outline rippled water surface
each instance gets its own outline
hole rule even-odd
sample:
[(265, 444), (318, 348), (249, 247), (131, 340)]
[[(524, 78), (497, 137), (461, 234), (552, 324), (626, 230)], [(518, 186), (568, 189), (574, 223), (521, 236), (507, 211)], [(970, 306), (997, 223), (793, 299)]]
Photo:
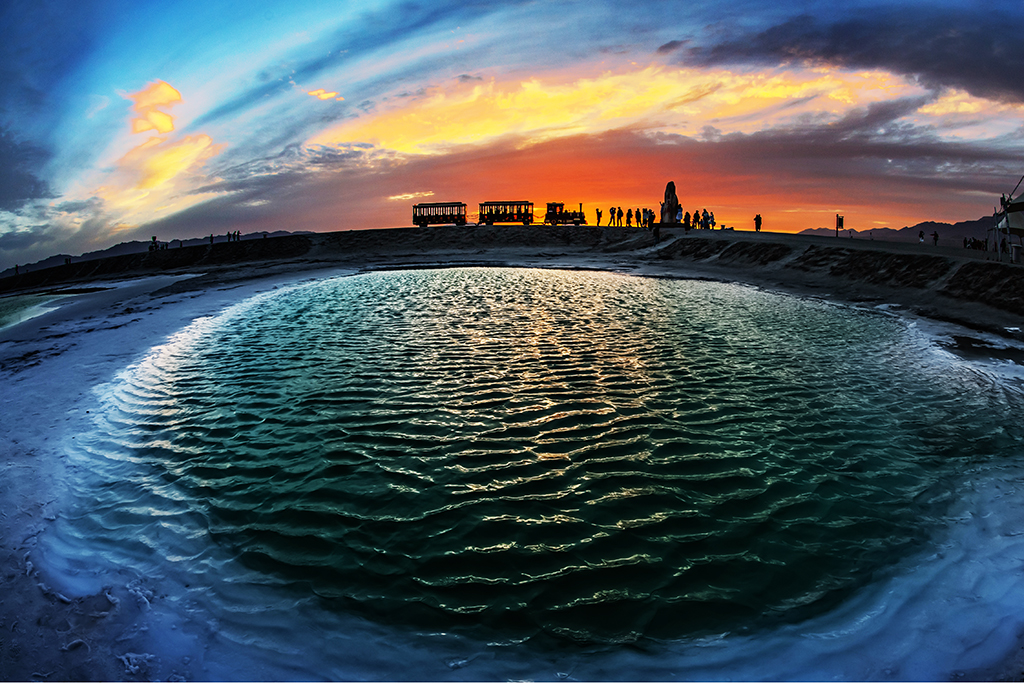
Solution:
[[(86, 441), (79, 461), (90, 474), (81, 509), (64, 530), (143, 572), (177, 563), (199, 574), (225, 556), (263, 583), (322, 601), (327, 608), (427, 629), (477, 628), (490, 638), (518, 641), (541, 633), (590, 641), (699, 635), (800, 619), (825, 611), (924, 543), (945, 511), (949, 477), (970, 459), (997, 453), (1006, 434), (991, 431), (991, 396), (934, 359), (937, 352), (904, 321), (884, 314), (787, 297), (729, 284), (636, 278), (604, 273), (501, 269), (381, 272), (321, 281), (254, 298), (216, 318), (198, 321), (129, 372), (111, 391), (102, 429)], [(232, 603), (230, 577), (209, 600)]]

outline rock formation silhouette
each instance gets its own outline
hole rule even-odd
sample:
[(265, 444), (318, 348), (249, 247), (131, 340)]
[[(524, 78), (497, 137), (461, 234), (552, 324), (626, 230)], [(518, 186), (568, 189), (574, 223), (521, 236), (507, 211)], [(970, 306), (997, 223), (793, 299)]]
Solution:
[(661, 205), (661, 211), (660, 224), (675, 224), (677, 221), (677, 214), (680, 205), (676, 193), (675, 185), (673, 181), (669, 181), (665, 189), (664, 200)]

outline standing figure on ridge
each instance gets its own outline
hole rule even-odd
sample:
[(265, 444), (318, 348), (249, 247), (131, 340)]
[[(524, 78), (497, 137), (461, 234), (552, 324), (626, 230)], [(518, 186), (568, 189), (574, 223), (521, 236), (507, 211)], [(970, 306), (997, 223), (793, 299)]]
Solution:
[(755, 232), (760, 232), (762, 224), (762, 218), (760, 214), (754, 216)]
[(600, 226), (601, 219), (602, 215), (602, 212), (600, 208), (596, 208), (596, 226)]

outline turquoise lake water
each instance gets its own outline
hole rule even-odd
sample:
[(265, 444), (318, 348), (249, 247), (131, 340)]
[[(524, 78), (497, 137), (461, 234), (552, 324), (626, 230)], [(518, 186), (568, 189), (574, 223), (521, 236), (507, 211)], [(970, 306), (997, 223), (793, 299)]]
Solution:
[[(1019, 410), (1018, 400), (953, 362), (905, 320), (877, 311), (785, 296), (732, 284), (630, 277), (596, 272), (471, 268), (381, 272), (319, 281), (251, 299), (214, 318), (199, 320), (109, 386), (99, 429), (78, 439), (81, 504), (59, 524), (60, 546), (79, 545), (137, 573), (191, 576), (211, 610), (231, 611), (240, 587), (263, 586), (322, 608), (417, 630), (465, 632), (498, 643), (544, 640), (599, 644), (755, 632), (825, 614), (928, 544), (947, 523), (952, 483), (964, 469), (1019, 453), (1021, 436), (991, 417)], [(287, 601), (267, 610), (287, 614)]]

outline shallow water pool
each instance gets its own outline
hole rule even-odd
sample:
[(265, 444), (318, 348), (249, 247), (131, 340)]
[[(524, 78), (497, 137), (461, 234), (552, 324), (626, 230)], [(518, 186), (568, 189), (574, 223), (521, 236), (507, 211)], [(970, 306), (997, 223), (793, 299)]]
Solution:
[(957, 516), (964, 473), (1018, 460), (1021, 435), (1002, 418), (1020, 410), (1019, 399), (991, 377), (948, 355), (906, 320), (881, 312), (789, 297), (731, 284), (640, 278), (593, 272), (471, 268), (382, 272), (325, 280), (259, 296), (186, 328), (102, 390), (105, 407), (92, 434), (77, 437), (73, 462), (81, 474), (78, 505), (50, 535), (66, 577), (91, 577), (85, 553), (177, 587), (181, 608), (214, 616), (211, 629), (248, 648), (278, 650), (297, 614), (346, 615), (417, 634), (455, 634), (493, 644), (596, 645), (606, 649), (623, 642), (686, 643), (727, 634), (753, 638), (830, 615), (940, 546)]

